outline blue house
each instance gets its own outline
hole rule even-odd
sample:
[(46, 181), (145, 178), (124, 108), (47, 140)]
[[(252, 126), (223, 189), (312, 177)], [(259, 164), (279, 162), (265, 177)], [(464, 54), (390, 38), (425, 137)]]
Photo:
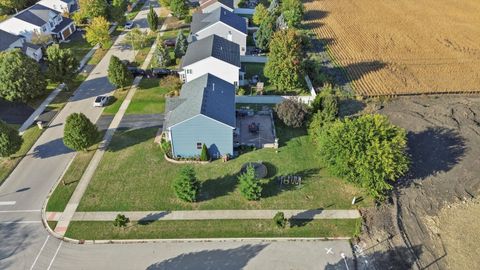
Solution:
[(167, 114), (164, 129), (168, 140), (170, 140), (172, 145), (172, 153), (174, 157), (192, 157), (199, 156), (201, 152), (203, 144), (207, 145), (210, 156), (214, 158), (219, 158), (226, 155), (233, 155), (233, 135), (235, 127), (235, 86), (215, 76), (208, 73), (184, 84), (181, 89), (180, 96), (168, 99), (167, 102)]

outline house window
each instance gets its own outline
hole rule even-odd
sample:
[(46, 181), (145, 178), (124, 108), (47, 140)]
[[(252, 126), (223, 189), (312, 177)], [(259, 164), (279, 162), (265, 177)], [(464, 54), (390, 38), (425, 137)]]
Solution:
[(186, 74), (193, 74), (192, 70), (190, 69), (186, 69)]
[(47, 30), (47, 29), (44, 25), (42, 28), (42, 32), (46, 32)]
[(202, 143), (198, 142), (196, 144), (197, 149), (202, 149)]

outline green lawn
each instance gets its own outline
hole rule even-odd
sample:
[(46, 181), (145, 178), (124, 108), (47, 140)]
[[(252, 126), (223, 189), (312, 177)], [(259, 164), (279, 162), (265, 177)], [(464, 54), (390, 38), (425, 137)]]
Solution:
[(82, 176), (94, 154), (97, 147), (96, 145), (89, 148), (89, 151), (85, 152), (78, 152), (70, 166), (68, 168), (65, 174), (56, 188), (49, 199), (47, 206), (47, 211), (56, 212), (63, 212), (69, 200)]
[(179, 238), (233, 238), (248, 237), (252, 238), (259, 237), (353, 237), (359, 225), (359, 220), (325, 220), (299, 221), (294, 226), (281, 229), (275, 226), (272, 220), (191, 220), (189, 221), (159, 221), (141, 224), (134, 222), (130, 224), (127, 228), (120, 228), (113, 226), (113, 222), (93, 222), (75, 221), (71, 222), (65, 236), (76, 239), (95, 240), (106, 239), (157, 239), (166, 238), (170, 239)]
[(118, 111), (126, 96), (129, 90), (129, 88), (125, 88), (124, 90), (118, 89), (115, 91), (112, 97), (110, 97), (109, 103), (105, 108), (103, 112), (103, 114), (108, 115), (115, 115)]
[[(340, 179), (332, 177), (316, 158), (316, 155), (304, 130), (282, 128), (276, 129), (282, 146), (278, 149), (262, 149), (243, 154), (237, 158), (226, 163), (218, 160), (206, 165), (194, 165), (198, 179), (202, 182), (202, 188), (197, 203), (184, 203), (175, 197), (172, 187), (172, 182), (182, 165), (174, 164), (165, 161), (158, 145), (153, 144), (153, 139), (157, 131), (157, 128), (141, 129), (126, 131), (117, 131), (94, 176), (79, 206), (79, 211), (139, 211), (162, 210), (213, 209), (314, 209), (318, 208), (333, 209), (352, 209), (351, 201), (354, 196), (366, 198), (358, 206), (369, 206), (373, 202), (363, 191)], [(252, 161), (263, 161), (269, 169), (269, 178), (262, 180), (264, 187), (262, 199), (256, 202), (250, 202), (243, 198), (237, 189), (237, 175), (242, 165)], [(281, 187), (276, 178), (281, 175), (301, 175), (304, 183), (302, 187)]]
[(75, 57), (78, 61), (81, 61), (86, 54), (94, 47), (88, 43), (85, 38), (81, 37), (83, 38), (78, 38), (67, 43), (60, 43), (60, 47), (63, 48), (67, 48), (71, 49)]
[(148, 114), (163, 113), (165, 109), (165, 96), (169, 91), (173, 90), (173, 86), (165, 86), (163, 87), (159, 85), (160, 79), (154, 78), (146, 78), (142, 79), (136, 92), (126, 112), (128, 114)]
[[(21, 148), (13, 155), (9, 158), (0, 158), (0, 185), (4, 181), (13, 170), (16, 166), (27, 153), (34, 144), (38, 138), (39, 138), (43, 131), (39, 129), (35, 124), (24, 132), (23, 137), (23, 142)], [(16, 126), (17, 129), (20, 126)]]

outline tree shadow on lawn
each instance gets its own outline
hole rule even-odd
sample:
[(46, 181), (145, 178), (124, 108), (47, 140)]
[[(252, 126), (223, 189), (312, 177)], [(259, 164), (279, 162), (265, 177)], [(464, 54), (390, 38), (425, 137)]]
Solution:
[(112, 152), (116, 152), (129, 147), (151, 140), (152, 140), (152, 144), (157, 131), (158, 131), (158, 127), (149, 127), (151, 128), (131, 129), (117, 129), (117, 131), (114, 135), (108, 147), (108, 151)]
[(307, 135), (307, 132), (306, 127), (294, 128), (286, 126), (275, 114), (274, 117), (274, 121), (276, 133), (277, 138), (279, 138), (279, 147), (281, 147), (286, 146), (288, 142), (295, 138)]
[(400, 179), (396, 184), (400, 187), (408, 187), (414, 182), (421, 180), (441, 172), (446, 172), (450, 170), (461, 161), (465, 153), (466, 149), (465, 141), (456, 130), (440, 127), (430, 127), (418, 133), (409, 132), (407, 136), (408, 140), (408, 152), (411, 157), (411, 161), (410, 170), (406, 176)]
[(321, 213), (324, 209), (325, 208), (319, 208), (315, 209), (310, 209), (292, 216), (289, 220), (290, 227), (302, 227), (314, 220), (314, 216), (317, 214)]
[(173, 269), (191, 270), (204, 269), (222, 269), (237, 270), (244, 269), (248, 262), (264, 249), (269, 244), (258, 244), (254, 245), (243, 245), (239, 247), (230, 249), (220, 249), (206, 250), (181, 254), (175, 257), (153, 264), (146, 268), (148, 270)]
[(197, 199), (197, 202), (201, 202), (206, 201), (228, 195), (229, 194), (234, 191), (238, 183), (238, 173), (236, 174), (229, 174), (213, 179), (209, 179), (202, 183), (200, 190), (200, 193)]
[[(282, 175), (271, 178), (267, 183), (263, 185), (262, 198), (267, 198), (276, 196), (283, 192), (298, 189), (302, 187), (310, 177), (319, 173), (319, 169), (310, 169), (301, 171), (298, 172), (290, 173), (286, 175)], [(289, 176), (294, 176), (301, 177), (301, 185), (298, 185), (290, 183), (288, 184), (281, 181), (282, 177), (287, 177)]]

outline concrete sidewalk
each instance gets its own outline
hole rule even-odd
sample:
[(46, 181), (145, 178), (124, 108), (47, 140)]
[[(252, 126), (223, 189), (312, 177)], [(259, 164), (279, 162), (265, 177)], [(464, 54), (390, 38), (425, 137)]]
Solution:
[[(198, 220), (233, 219), (272, 219), (277, 212), (283, 212), (287, 219), (309, 220), (318, 219), (356, 219), (361, 217), (358, 210), (329, 210), (314, 209), (310, 210), (204, 210), (182, 211), (164, 211), (152, 212), (146, 211), (130, 212), (76, 212), (72, 217), (71, 221), (110, 221), (114, 220), (117, 214), (121, 213), (128, 217), (131, 221), (145, 221), (168, 220)], [(47, 212), (47, 220), (52, 221), (58, 221), (62, 213), (56, 212)]]

